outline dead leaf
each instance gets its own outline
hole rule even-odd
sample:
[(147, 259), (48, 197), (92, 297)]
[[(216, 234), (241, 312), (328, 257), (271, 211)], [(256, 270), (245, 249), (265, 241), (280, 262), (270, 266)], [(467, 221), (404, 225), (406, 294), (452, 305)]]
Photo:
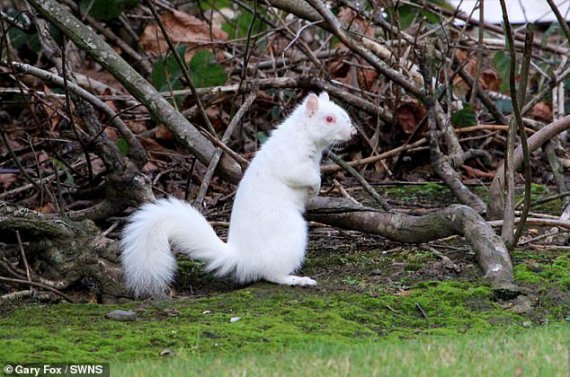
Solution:
[(41, 213), (48, 214), (56, 213), (57, 212), (55, 207), (52, 202), (47, 202), (44, 206), (35, 210)]
[[(188, 45), (187, 53), (185, 57), (188, 61), (193, 54), (193, 48), (214, 42), (223, 41), (227, 40), (227, 33), (216, 27), (211, 27), (205, 22), (189, 14), (175, 10), (173, 11), (167, 11), (162, 14), (161, 19), (174, 46), (182, 45)], [(149, 24), (145, 28), (140, 38), (139, 42), (146, 52), (156, 56), (165, 54), (168, 50), (168, 46), (160, 29), (157, 24)]]
[(405, 134), (410, 135), (417, 127), (419, 123), (425, 115), (426, 111), (425, 107), (414, 100), (410, 100), (405, 102), (400, 105), (396, 111), (397, 124), (401, 127)]
[(481, 88), (492, 91), (499, 92), (500, 90), (500, 86), (502, 81), (497, 72), (493, 69), (486, 69), (481, 72), (480, 80), (480, 84)]
[(109, 127), (105, 127), (104, 132), (109, 139), (116, 142), (119, 138), (117, 131), (113, 128)]
[(147, 162), (144, 166), (142, 170), (145, 174), (149, 174), (155, 172), (157, 172), (159, 169), (157, 165), (151, 162)]
[(171, 131), (166, 128), (166, 127), (162, 125), (158, 125), (155, 130), (155, 138), (158, 140), (168, 141), (170, 142), (175, 140), (174, 136)]
[(12, 186), (17, 180), (18, 175), (14, 173), (8, 173), (4, 174), (0, 174), (0, 186), (4, 189), (2, 190), (6, 190)]
[(552, 112), (550, 108), (546, 103), (542, 102), (540, 102), (533, 106), (533, 107), (530, 111), (530, 117), (536, 120), (546, 122), (548, 123), (552, 121), (553, 117)]

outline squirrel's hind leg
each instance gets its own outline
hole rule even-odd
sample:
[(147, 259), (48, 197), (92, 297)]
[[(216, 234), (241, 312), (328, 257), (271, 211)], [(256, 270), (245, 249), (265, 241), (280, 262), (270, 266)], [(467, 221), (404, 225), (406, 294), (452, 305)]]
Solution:
[(283, 285), (298, 286), (317, 286), (317, 281), (308, 277), (303, 277), (292, 275), (282, 275), (280, 276), (265, 277), (266, 281), (274, 283)]

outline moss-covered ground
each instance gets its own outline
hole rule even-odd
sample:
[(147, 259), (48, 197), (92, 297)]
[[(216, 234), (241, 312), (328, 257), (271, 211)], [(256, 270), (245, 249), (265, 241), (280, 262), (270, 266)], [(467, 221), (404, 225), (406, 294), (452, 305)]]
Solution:
[[(391, 348), (402, 357), (406, 349), (424, 349), (421, 354), (409, 357), (428, 357), (430, 351), (448, 343), (458, 345), (454, 352), (460, 353), (473, 342), (487, 341), (490, 348), (499, 335), (508, 340), (513, 333), (522, 337), (520, 343), (537, 341), (519, 334), (539, 334), (546, 345), (541, 346), (540, 358), (546, 357), (566, 339), (564, 320), (570, 315), (570, 255), (562, 250), (536, 251), (525, 249), (515, 250), (514, 257), (516, 277), (525, 294), (525, 299), (502, 301), (496, 298), (481, 277), (474, 256), (459, 239), (432, 245), (452, 260), (452, 266), (428, 249), (391, 244), (382, 238), (316, 227), (311, 233), (311, 247), (302, 272), (317, 279), (320, 284), (315, 288), (283, 287), (261, 282), (246, 286), (235, 286), (229, 282), (218, 282), (202, 271), (198, 263), (181, 259), (177, 286), (178, 298), (163, 302), (133, 302), (117, 305), (75, 304), (43, 304), (31, 302), (3, 303), (0, 307), (0, 365), (9, 362), (111, 362), (130, 375), (126, 363), (142, 363), (167, 357), (188, 361), (194, 358), (199, 365), (229, 365), (238, 359), (256, 357), (263, 366), (266, 355), (281, 355), (283, 360), (303, 359), (316, 365), (331, 354), (345, 355), (350, 349), (389, 352), (377, 358), (388, 357)], [(134, 310), (139, 316), (134, 322), (119, 322), (105, 318), (105, 314), (115, 309)], [(315, 360), (305, 353), (315, 351)]]

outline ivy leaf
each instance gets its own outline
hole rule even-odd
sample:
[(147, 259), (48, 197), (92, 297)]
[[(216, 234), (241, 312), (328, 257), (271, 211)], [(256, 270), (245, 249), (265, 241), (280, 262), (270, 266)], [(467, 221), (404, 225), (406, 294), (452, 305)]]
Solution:
[(505, 51), (498, 51), (493, 58), (493, 64), (501, 79), (500, 91), (504, 92), (509, 91), (509, 80), (511, 59), (509, 53)]
[(203, 87), (223, 85), (227, 79), (227, 75), (222, 65), (217, 62), (213, 53), (207, 50), (203, 50), (196, 53), (192, 58), (190, 64), (190, 75), (195, 87)]
[(133, 8), (138, 5), (140, 0), (81, 0), (79, 5), (82, 13), (87, 13), (94, 18), (100, 21), (109, 21), (118, 17), (124, 10)]
[(258, 18), (254, 19), (254, 15), (248, 12), (240, 12), (234, 19), (229, 22), (224, 23), (222, 26), (222, 30), (226, 32), (232, 38), (245, 38), (247, 35), (250, 26), (253, 21), (252, 30), (252, 34), (259, 34), (267, 29), (267, 25)]
[(455, 126), (460, 127), (465, 127), (472, 126), (477, 124), (477, 118), (472, 106), (469, 104), (465, 104), (463, 108), (455, 113), (452, 117), (452, 121)]
[[(175, 58), (173, 54), (168, 54), (166, 58), (159, 60), (154, 63), (151, 75), (152, 82), (157, 90), (162, 91), (166, 91), (170, 89), (182, 89), (183, 85), (181, 79), (183, 76), (182, 70)], [(184, 57), (187, 47), (183, 45), (176, 48), (177, 51), (180, 56)]]
[(123, 138), (119, 138), (116, 143), (117, 146), (121, 155), (124, 156), (126, 156), (128, 152), (129, 148), (129, 145), (127, 141)]

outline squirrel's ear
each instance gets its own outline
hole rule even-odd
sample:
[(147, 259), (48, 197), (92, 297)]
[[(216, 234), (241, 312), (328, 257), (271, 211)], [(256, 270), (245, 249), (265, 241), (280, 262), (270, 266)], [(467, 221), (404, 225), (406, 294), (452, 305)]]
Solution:
[(329, 96), (327, 92), (324, 91), (320, 93), (319, 98), (320, 100), (329, 101)]
[(311, 117), (317, 112), (319, 105), (319, 97), (317, 97), (314, 93), (310, 93), (307, 97), (305, 104), (306, 111), (308, 116)]

